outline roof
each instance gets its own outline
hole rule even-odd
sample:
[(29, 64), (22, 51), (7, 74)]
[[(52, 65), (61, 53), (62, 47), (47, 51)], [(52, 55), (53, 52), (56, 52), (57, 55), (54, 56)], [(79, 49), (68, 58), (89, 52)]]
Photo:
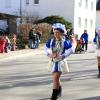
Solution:
[(12, 18), (16, 18), (20, 17), (20, 16), (8, 14), (4, 13), (0, 13), (0, 19), (7, 19)]

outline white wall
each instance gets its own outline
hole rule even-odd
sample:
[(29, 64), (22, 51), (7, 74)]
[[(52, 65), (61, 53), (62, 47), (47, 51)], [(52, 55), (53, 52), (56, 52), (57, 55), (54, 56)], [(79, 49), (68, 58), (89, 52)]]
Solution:
[(5, 13), (15, 15), (19, 15), (20, 4), (20, 0), (0, 0), (0, 11), (1, 13)]
[(43, 18), (50, 15), (56, 15), (64, 17), (65, 19), (71, 22), (75, 21), (74, 20), (74, 1), (72, 0), (52, 0), (54, 1), (50, 0), (40, 0), (39, 4), (37, 4), (37, 5), (32, 2), (35, 0), (30, 0), (30, 4), (28, 5), (25, 4), (25, 1), (24, 3), (24, 7), (23, 11), (25, 12), (29, 12), (27, 13), (32, 12), (30, 13), (36, 16), (40, 16), (38, 17)]
[[(96, 12), (96, 0), (88, 0), (89, 2), (88, 3), (88, 7), (86, 10), (85, 5), (85, 0), (82, 0), (82, 5), (80, 8), (78, 5), (78, 1), (80, 0), (74, 0), (76, 1), (75, 6), (75, 11), (74, 22), (74, 26), (75, 34), (78, 34), (79, 35), (79, 39), (81, 35), (84, 31), (85, 28), (87, 30), (89, 35), (89, 39), (90, 41), (94, 39), (93, 38), (95, 33), (95, 26)], [(78, 26), (78, 17), (82, 18), (81, 19), (81, 27)], [(95, 3), (94, 4), (94, 10), (91, 10), (91, 2)], [(93, 21), (93, 27), (91, 28), (90, 20), (92, 19)], [(88, 21), (87, 22), (87, 27), (85, 27), (85, 19), (86, 17)]]

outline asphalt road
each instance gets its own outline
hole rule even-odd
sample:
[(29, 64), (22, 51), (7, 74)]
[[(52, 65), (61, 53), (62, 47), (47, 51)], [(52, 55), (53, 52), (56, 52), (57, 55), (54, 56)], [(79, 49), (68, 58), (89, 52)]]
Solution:
[[(5, 61), (0, 61), (0, 100), (50, 100), (52, 89), (52, 80), (51, 73), (47, 71), (48, 61), (47, 57), (43, 54), (38, 54), (36, 55), (31, 55), (23, 57), (19, 57), (12, 59), (8, 59)], [(57, 99), (60, 100), (100, 100), (100, 79), (97, 78), (97, 75), (96, 58), (94, 54), (95, 53), (87, 53), (83, 54), (75, 54), (71, 55), (68, 59), (68, 63), (70, 71), (68, 74), (63, 74), (61, 78), (62, 85), (63, 89), (63, 93), (61, 98)]]

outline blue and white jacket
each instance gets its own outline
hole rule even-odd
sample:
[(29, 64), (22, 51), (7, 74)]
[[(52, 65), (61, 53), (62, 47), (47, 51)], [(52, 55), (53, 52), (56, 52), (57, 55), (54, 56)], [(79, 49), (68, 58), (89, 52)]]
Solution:
[[(60, 61), (64, 59), (71, 54), (75, 52), (75, 49), (71, 42), (71, 41), (63, 39), (61, 41), (61, 46), (59, 54), (61, 58), (60, 57)], [(54, 39), (49, 39), (46, 43), (45, 47), (45, 51), (46, 55), (51, 54), (52, 54), (52, 49), (55, 48), (56, 42)]]

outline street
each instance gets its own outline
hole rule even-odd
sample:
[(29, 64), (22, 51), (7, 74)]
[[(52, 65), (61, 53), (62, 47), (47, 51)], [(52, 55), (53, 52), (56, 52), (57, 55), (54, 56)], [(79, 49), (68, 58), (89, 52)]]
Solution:
[[(0, 100), (50, 100), (52, 95), (52, 99), (63, 100), (100, 100), (100, 64), (99, 60), (100, 54), (100, 16), (99, 18), (100, 12), (100, 0), (41, 0), (0, 0), (0, 59)], [(50, 70), (50, 59), (51, 58), (53, 62), (52, 65), (52, 72), (61, 72), (61, 76), (60, 78), (60, 73), (56, 73), (52, 74), (49, 70)], [(62, 60), (67, 60), (69, 69), (67, 73), (62, 73), (62, 72), (68, 68), (60, 68), (68, 65)], [(61, 91), (63, 95), (59, 98), (57, 97), (60, 93)], [(97, 62), (96, 52), (94, 51), (98, 51), (98, 60)], [(46, 51), (49, 58), (46, 56)], [(61, 85), (59, 79), (59, 77), (61, 80)], [(70, 54), (75, 51), (71, 56)], [(64, 58), (69, 55), (70, 57)], [(79, 55), (78, 52), (82, 52)]]
[[(50, 73), (47, 69), (48, 64), (48, 60), (46, 56), (42, 53), (41, 54), (31, 55), (23, 57), (19, 57), (12, 59), (8, 59), (5, 61), (0, 61), (0, 100), (50, 100), (49, 98), (51, 97), (52, 89), (52, 77)], [(69, 57), (68, 58), (68, 63), (70, 71), (68, 74), (62, 74), (61, 80), (62, 84), (63, 92), (62, 97), (57, 100), (100, 100), (100, 79), (97, 78), (97, 73), (98, 73), (97, 69), (97, 65), (96, 58), (94, 54), (95, 53), (90, 53), (86, 52), (88, 53), (78, 54), (74, 54)]]

